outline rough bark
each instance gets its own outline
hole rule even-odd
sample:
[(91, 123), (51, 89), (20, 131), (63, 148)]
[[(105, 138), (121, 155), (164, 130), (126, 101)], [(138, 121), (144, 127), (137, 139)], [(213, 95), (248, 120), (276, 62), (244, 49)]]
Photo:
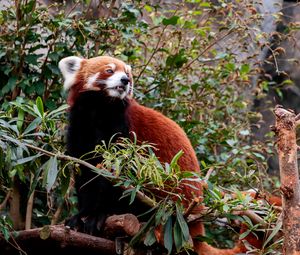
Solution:
[(136, 216), (132, 214), (124, 214), (122, 215), (114, 215), (107, 218), (105, 222), (105, 226), (104, 230), (105, 236), (112, 238), (114, 238), (118, 236), (122, 236), (126, 235), (129, 236), (133, 236), (139, 232), (140, 228), (140, 224)]
[[(1, 253), (8, 255), (14, 254), (18, 254), (21, 249), (23, 254), (28, 254), (32, 255), (39, 254), (70, 254), (74, 255), (78, 254), (87, 254), (92, 255), (97, 254), (110, 255), (115, 254), (115, 245), (114, 241), (88, 235), (71, 230), (62, 225), (58, 225), (54, 226), (46, 226), (41, 228), (19, 231), (16, 234), (12, 235), (8, 243), (0, 234), (0, 241)], [(19, 250), (12, 246), (11, 244), (16, 244), (13, 246), (18, 246)]]
[(283, 229), (284, 235), (283, 254), (292, 255), (300, 255), (300, 199), (299, 178), (297, 160), (296, 128), (296, 115), (292, 111), (283, 109), (281, 106), (276, 106), (274, 111), (276, 118), (276, 124), (274, 130), (277, 137), (277, 149), (279, 160), (280, 173), (283, 204)]
[(22, 254), (38, 255), (43, 254), (43, 255), (64, 254), (80, 255), (84, 254), (95, 255), (101, 254), (105, 255), (116, 254), (117, 248), (122, 254), (124, 247), (133, 254), (146, 254), (148, 250), (140, 249), (133, 250), (125, 243), (130, 240), (123, 237), (133, 236), (140, 230), (140, 224), (136, 216), (129, 214), (125, 214), (121, 215), (114, 215), (107, 218), (103, 234), (113, 240), (118, 237), (122, 237), (117, 243), (117, 246), (114, 241), (81, 233), (71, 230), (63, 225), (46, 226), (42, 228), (30, 229), (12, 233), (10, 238), (7, 242), (1, 234), (0, 237), (0, 251), (7, 255)]

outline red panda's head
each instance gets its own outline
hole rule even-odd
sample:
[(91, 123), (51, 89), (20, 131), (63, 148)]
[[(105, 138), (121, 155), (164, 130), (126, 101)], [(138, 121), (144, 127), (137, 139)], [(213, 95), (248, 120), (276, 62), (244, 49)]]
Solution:
[(80, 92), (88, 91), (101, 91), (105, 92), (107, 96), (123, 99), (132, 95), (133, 85), (133, 80), (130, 66), (119, 60), (108, 56), (102, 56), (89, 59), (84, 59), (74, 56), (63, 58), (59, 63), (59, 67), (64, 77), (64, 89), (69, 90), (68, 103), (72, 106)]

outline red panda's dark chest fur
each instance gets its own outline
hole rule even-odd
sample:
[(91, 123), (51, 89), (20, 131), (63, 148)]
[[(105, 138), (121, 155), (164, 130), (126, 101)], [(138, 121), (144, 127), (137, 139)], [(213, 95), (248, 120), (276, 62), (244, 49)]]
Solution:
[[(107, 144), (114, 135), (114, 141), (119, 137), (129, 137), (129, 125), (126, 113), (129, 101), (116, 98), (109, 98), (103, 92), (87, 91), (80, 94), (71, 108), (69, 118), (69, 125), (67, 139), (67, 150), (69, 155), (76, 157), (81, 157), (87, 153), (94, 150), (96, 145), (101, 144), (103, 140)], [(75, 179), (75, 185), (77, 193), (79, 213), (67, 221), (66, 224), (83, 232), (90, 234), (97, 235), (101, 232), (101, 228), (107, 216), (113, 214), (127, 213), (128, 212), (138, 214), (145, 212), (146, 208), (138, 204), (129, 205), (129, 201), (126, 199), (119, 200), (122, 195), (122, 190), (113, 186), (111, 182), (105, 178), (97, 175), (89, 169), (81, 166), (80, 169), (80, 174), (76, 174)], [(102, 158), (88, 159), (91, 164), (96, 165), (101, 162)], [(90, 158), (89, 154), (86, 158)]]
[(100, 92), (89, 91), (80, 94), (70, 111), (67, 144), (68, 148), (67, 149), (72, 156), (80, 157), (84, 154), (93, 150), (97, 144), (102, 144), (102, 140), (107, 144), (115, 134), (115, 140), (118, 136), (127, 137), (129, 136), (129, 124), (125, 114), (128, 106), (128, 101), (124, 100), (110, 98)]

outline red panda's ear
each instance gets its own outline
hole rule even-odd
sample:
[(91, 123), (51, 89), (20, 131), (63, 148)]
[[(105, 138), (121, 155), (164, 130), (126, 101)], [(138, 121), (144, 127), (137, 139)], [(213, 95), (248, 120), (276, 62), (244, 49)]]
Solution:
[(83, 59), (75, 56), (72, 56), (64, 58), (59, 62), (59, 68), (63, 75), (64, 79), (64, 89), (67, 90), (71, 88), (75, 81), (76, 76), (81, 67), (81, 62), (82, 64)]

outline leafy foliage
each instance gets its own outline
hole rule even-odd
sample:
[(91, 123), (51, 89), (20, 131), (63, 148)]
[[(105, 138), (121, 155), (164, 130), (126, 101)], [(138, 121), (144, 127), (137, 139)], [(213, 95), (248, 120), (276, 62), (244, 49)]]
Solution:
[[(209, 225), (218, 217), (226, 217), (230, 223), (234, 208), (241, 206), (246, 209), (263, 211), (263, 217), (273, 228), (276, 217), (269, 205), (262, 205), (257, 201), (241, 195), (235, 198), (221, 195), (225, 192), (239, 194), (239, 190), (254, 188), (264, 193), (266, 188), (275, 187), (279, 184), (266, 177), (266, 159), (271, 152), (270, 145), (252, 142), (251, 125), (254, 117), (259, 115), (250, 111), (252, 94), (263, 88), (250, 85), (259, 70), (254, 65), (259, 50), (267, 41), (268, 35), (258, 30), (262, 19), (251, 1), (218, 1), (190, 0), (167, 3), (150, 3), (146, 1), (124, 1), (118, 6), (101, 0), (97, 9), (82, 0), (67, 8), (54, 2), (51, 6), (45, 6), (34, 0), (20, 1), (14, 5), (7, 4), (0, 12), (1, 35), (0, 40), (0, 78), (1, 82), (0, 99), (1, 103), (0, 122), (0, 200), (4, 201), (8, 192), (14, 193), (15, 183), (30, 187), (24, 194), (26, 202), (34, 191), (35, 196), (31, 226), (39, 226), (60, 221), (75, 212), (76, 199), (72, 187), (72, 165), (76, 170), (77, 164), (62, 162), (59, 157), (64, 150), (64, 134), (67, 106), (63, 104), (65, 95), (61, 88), (61, 76), (57, 67), (59, 59), (71, 55), (82, 56), (86, 58), (107, 54), (119, 57), (133, 66), (135, 82), (135, 94), (138, 100), (151, 107), (159, 110), (179, 123), (186, 131), (196, 150), (204, 177), (206, 172), (210, 172), (208, 189), (205, 194), (204, 204), (212, 210), (202, 218)], [(176, 165), (180, 152), (169, 164), (161, 165), (151, 151), (153, 146), (144, 144), (140, 147), (123, 139), (122, 144), (98, 146), (95, 152), (104, 155), (103, 169), (113, 172), (123, 186), (133, 188), (124, 194), (133, 200), (138, 192), (144, 191), (153, 198), (150, 191), (145, 191), (150, 184), (170, 191), (186, 178), (194, 177), (188, 173), (182, 174)], [(173, 246), (178, 252), (187, 242), (185, 222), (182, 218), (183, 208), (167, 199), (157, 205), (156, 217), (151, 218), (143, 231), (148, 234), (144, 242), (150, 246), (154, 241), (154, 226), (164, 222), (165, 246), (169, 253)], [(9, 226), (21, 229), (24, 224), (24, 206), (18, 217), (13, 218), (7, 204), (1, 212), (0, 230), (7, 238)], [(266, 232), (266, 242), (262, 253), (271, 253), (277, 249), (270, 241)], [(42, 152), (36, 152), (24, 144), (34, 145), (52, 153), (47, 156)], [(228, 244), (230, 237), (226, 236), (222, 239), (211, 232), (211, 239)], [(242, 222), (249, 223), (250, 230), (258, 229), (262, 226), (252, 226), (246, 219), (239, 217)], [(21, 225), (16, 224), (16, 218), (20, 221)]]

